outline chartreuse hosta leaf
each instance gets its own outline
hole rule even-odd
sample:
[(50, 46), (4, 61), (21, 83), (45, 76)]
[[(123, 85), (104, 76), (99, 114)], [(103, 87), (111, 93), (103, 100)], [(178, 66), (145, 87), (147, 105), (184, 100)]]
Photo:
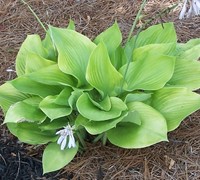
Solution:
[[(32, 55), (33, 53), (44, 58), (47, 58), (48, 56), (47, 52), (43, 46), (39, 35), (28, 35), (24, 42), (23, 43), (18, 53), (16, 60), (16, 72), (18, 76), (24, 75), (26, 71), (26, 65), (27, 61), (31, 61)], [(29, 56), (30, 54), (30, 58)]]
[(102, 94), (103, 97), (106, 97), (107, 95), (112, 96), (114, 96), (119, 93), (119, 92), (122, 82), (123, 77), (122, 76), (114, 67), (111, 63), (110, 60), (107, 50), (104, 44), (103, 43), (99, 43), (99, 44), (91, 54), (87, 69), (86, 76), (87, 81)]
[(57, 64), (55, 64), (41, 69), (35, 72), (28, 74), (27, 76), (31, 79), (40, 83), (50, 85), (63, 85), (75, 87), (77, 83), (75, 78), (74, 78), (70, 75), (63, 73), (59, 68)]
[(125, 98), (125, 102), (128, 103), (136, 101), (142, 102), (148, 100), (150, 97), (151, 99), (151, 93), (146, 93), (139, 92), (135, 93), (131, 93), (127, 94), (127, 96)]
[(71, 95), (68, 100), (69, 106), (73, 108), (74, 109), (76, 109), (76, 103), (79, 98), (83, 93), (83, 91), (78, 89), (75, 89), (71, 94)]
[(70, 95), (71, 90), (69, 87), (68, 89), (64, 89), (59, 95), (52, 96), (48, 96), (41, 101), (39, 106), (42, 111), (52, 120), (62, 117), (64, 117), (68, 115), (72, 112), (72, 108), (69, 106), (68, 99)]
[(68, 119), (65, 117), (61, 117), (63, 118), (54, 119), (52, 122), (50, 119), (46, 119), (45, 121), (40, 124), (39, 125), (38, 127), (43, 131), (52, 130), (56, 130), (64, 127), (68, 123)]
[(112, 108), (108, 111), (103, 110), (98, 107), (94, 104), (92, 102), (90, 99), (88, 94), (87, 93), (83, 93), (79, 98), (77, 102), (77, 108), (80, 114), (86, 118), (90, 120), (97, 121), (102, 121), (111, 119), (119, 117), (123, 111), (124, 111), (128, 108), (127, 107), (124, 102), (120, 99), (116, 97), (110, 97), (111, 107)]
[(129, 113), (125, 112), (120, 116), (119, 117), (104, 121), (95, 121), (89, 120), (86, 118), (80, 115), (77, 118), (75, 122), (75, 124), (78, 128), (78, 126), (83, 126), (87, 131), (88, 132), (93, 135), (101, 134), (101, 133), (105, 132), (110, 129), (116, 127), (116, 124), (120, 122), (125, 117)]
[[(111, 108), (111, 101), (109, 96), (106, 96), (102, 101), (101, 98), (102, 100), (101, 96), (100, 99), (97, 95), (96, 99), (94, 96), (94, 99), (90, 96), (92, 95), (90, 95), (88, 96), (91, 102), (100, 109), (102, 110), (109, 111)], [(100, 100), (99, 99), (101, 100), (97, 102), (97, 101), (94, 100)]]
[(10, 106), (15, 103), (19, 101), (21, 101), (31, 96), (27, 94), (25, 94), (19, 91), (16, 88), (15, 89), (11, 83), (8, 82), (0, 86), (0, 105), (3, 110), (4, 113), (6, 113)]
[(161, 141), (167, 141), (167, 126), (165, 118), (157, 111), (150, 106), (145, 104), (141, 102), (133, 102), (128, 104), (128, 105), (130, 111), (135, 111), (139, 114), (141, 122), (141, 126), (136, 123), (126, 122), (118, 123), (116, 128), (111, 129), (107, 132), (107, 136), (109, 140), (111, 143), (120, 147), (127, 148), (141, 148), (146, 147), (152, 145)]
[(192, 90), (195, 90), (199, 88), (200, 86), (200, 62), (198, 61), (192, 61), (188, 59), (180, 59), (182, 60), (177, 60), (175, 64), (175, 68), (174, 73), (172, 77), (168, 83), (169, 84), (173, 86), (186, 87)]
[(166, 118), (167, 122), (168, 131), (171, 131), (177, 128), (180, 124), (183, 119), (200, 108), (200, 95), (190, 91), (186, 88), (167, 87), (162, 89), (155, 92), (152, 96), (152, 101), (151, 105), (161, 113), (162, 113), (165, 118)]
[(43, 122), (46, 118), (46, 116), (38, 107), (39, 101), (41, 101), (41, 99), (37, 97), (33, 98), (29, 98), (32, 100), (25, 99), (27, 100), (20, 101), (16, 103), (11, 106), (10, 107), (7, 112), (5, 118), (4, 123), (16, 123), (26, 121), (31, 122), (35, 122), (39, 123)]
[(108, 51), (109, 55), (112, 55), (121, 43), (122, 41), (122, 35), (118, 25), (116, 21), (113, 25), (97, 36), (94, 41), (97, 45), (98, 44), (102, 42), (104, 43)]
[(26, 93), (36, 95), (43, 97), (45, 97), (49, 95), (55, 95), (59, 94), (61, 90), (62, 90), (60, 86), (47, 85), (37, 82), (33, 80), (32, 80), (26, 76), (21, 76), (11, 81), (11, 84), (18, 90), (24, 93)]
[(198, 60), (200, 56), (200, 38), (196, 39), (193, 39), (189, 41), (185, 44), (182, 43), (178, 44), (177, 45), (177, 52), (178, 58), (177, 56), (178, 61), (180, 58), (180, 60), (184, 59), (193, 60)]
[[(127, 90), (130, 91), (138, 89), (149, 90), (156, 90), (161, 88), (169, 81), (172, 76), (174, 71), (175, 61), (175, 57), (163, 55), (158, 55), (154, 54), (144, 53), (142, 59), (141, 57), (138, 61), (137, 59), (133, 62), (131, 62), (126, 75), (127, 86), (128, 84)], [(122, 74), (124, 74), (127, 66), (123, 66), (121, 69)]]
[(89, 39), (81, 34), (73, 30), (58, 28), (50, 26), (49, 25), (50, 33), (51, 37), (56, 48), (58, 52), (58, 65), (61, 70), (62, 71), (67, 74), (69, 74), (77, 78), (79, 86), (87, 84), (85, 77), (86, 69), (91, 52), (95, 49), (96, 45)]
[(132, 123), (139, 125), (141, 125), (142, 121), (139, 113), (136, 111), (129, 110), (128, 114), (126, 114), (128, 115), (124, 117), (121, 122), (124, 122), (122, 123), (126, 122), (127, 124), (127, 122)]
[(46, 50), (48, 54), (47, 55), (47, 59), (51, 59), (53, 61), (57, 62), (58, 53), (55, 47), (55, 45), (54, 45), (50, 35), (50, 31), (48, 30), (44, 39), (42, 42), (42, 44)]
[(119, 70), (123, 65), (127, 63), (127, 60), (123, 47), (121, 46), (120, 45), (110, 57), (110, 60), (112, 64), (115, 68), (115, 69)]
[(132, 37), (130, 41), (126, 44), (125, 49), (126, 54), (128, 59), (131, 59), (133, 50), (136, 48), (150, 44), (156, 44), (171, 43), (175, 43), (177, 42), (177, 38), (175, 30), (173, 23), (162, 23), (164, 24), (160, 24), (152, 26), (141, 32), (140, 32), (138, 36), (137, 35)]
[[(42, 44), (45, 48), (48, 54), (47, 58), (57, 62), (58, 53), (54, 44), (51, 38), (50, 33), (51, 33), (49, 29), (46, 34), (45, 38), (42, 42)], [(75, 30), (75, 25), (73, 21), (71, 20), (70, 19), (67, 29)]]
[[(162, 23), (164, 24), (160, 24), (152, 26), (141, 32), (138, 36), (136, 41), (135, 48), (136, 48), (149, 44), (153, 44), (170, 43), (176, 43), (177, 41), (176, 30), (175, 32), (174, 24), (172, 23)], [(131, 39), (131, 43), (133, 43), (135, 40), (136, 36), (135, 36)]]
[(18, 139), (22, 142), (32, 144), (45, 144), (52, 141), (53, 142), (55, 142), (57, 138), (55, 135), (55, 131), (47, 131), (41, 130), (38, 126), (38, 124), (29, 122), (24, 122), (20, 123), (7, 123), (7, 126), (8, 128), (12, 133), (13, 134), (18, 137)]
[(50, 66), (55, 64), (55, 62), (49, 60), (42, 57), (37, 54), (33, 53), (30, 52), (28, 56), (25, 58), (27, 58), (25, 68), (25, 74), (31, 73), (39, 70), (40, 69)]
[(60, 146), (58, 144), (54, 143), (51, 143), (45, 148), (42, 159), (43, 167), (43, 173), (46, 173), (58, 170), (62, 168), (68, 164), (74, 157), (78, 151), (78, 143), (77, 143), (75, 148), (67, 148), (63, 150), (60, 150)]
[[(166, 43), (162, 44), (153, 44), (147, 45), (137, 48), (133, 51), (133, 61), (137, 61), (143, 59), (144, 57), (148, 58), (148, 56), (153, 54), (153, 55), (157, 54), (155, 55), (167, 55), (171, 56), (175, 55), (176, 51), (176, 43)], [(158, 50), (159, 48), (159, 52)]]

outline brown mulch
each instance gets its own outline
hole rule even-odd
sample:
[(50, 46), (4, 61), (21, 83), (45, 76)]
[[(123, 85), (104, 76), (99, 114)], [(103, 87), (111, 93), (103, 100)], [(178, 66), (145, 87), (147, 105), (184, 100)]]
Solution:
[[(79, 179), (83, 180), (92, 179), (118, 179), (149, 180), (153, 179), (158, 180), (196, 180), (200, 179), (200, 111), (193, 114), (183, 122), (179, 128), (173, 132), (169, 133), (169, 142), (163, 142), (147, 148), (136, 150), (131, 150), (121, 149), (109, 144), (105, 147), (100, 144), (92, 144), (88, 143), (88, 148), (85, 153), (80, 154), (67, 166), (58, 172), (42, 175), (41, 162), (42, 146), (35, 147), (21, 143), (9, 133), (4, 125), (0, 126), (0, 177), (2, 180), (23, 179), (27, 180), (32, 179)], [(94, 0), (26, 0), (29, 4), (44, 23), (60, 27), (66, 27), (70, 18), (74, 20), (76, 25), (76, 30), (92, 38), (104, 30), (117, 20), (122, 31), (125, 39), (130, 29), (139, 7), (141, 1), (127, 0), (104, 0), (100, 1)], [(15, 74), (6, 71), (7, 68), (14, 68), (14, 63), (17, 52), (26, 35), (36, 33), (44, 37), (44, 31), (26, 6), (22, 4), (19, 0), (0, 0), (0, 85), (10, 79), (14, 78)], [(139, 23), (144, 23), (151, 18), (156, 16), (149, 25), (163, 22), (174, 21), (177, 32), (179, 42), (185, 42), (190, 39), (200, 37), (200, 17), (196, 17), (180, 21), (177, 14), (180, 10), (180, 6), (169, 12), (162, 14), (160, 18), (158, 14), (167, 10), (167, 8), (179, 2), (179, 0), (149, 0), (143, 12), (144, 17)], [(0, 111), (0, 123), (3, 123), (3, 115)]]

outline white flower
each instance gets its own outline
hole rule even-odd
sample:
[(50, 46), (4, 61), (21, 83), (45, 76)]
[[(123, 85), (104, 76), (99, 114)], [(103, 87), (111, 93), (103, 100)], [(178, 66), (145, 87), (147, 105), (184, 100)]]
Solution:
[(57, 144), (61, 145), (61, 150), (64, 150), (66, 146), (67, 142), (68, 142), (68, 143), (67, 147), (70, 148), (76, 147), (75, 139), (73, 135), (73, 127), (69, 126), (71, 125), (69, 124), (65, 127), (63, 128), (65, 129), (59, 130), (60, 131), (56, 132), (57, 136), (59, 134), (60, 136), (57, 141)]
[(179, 17), (179, 19), (182, 19), (186, 16), (188, 18), (192, 16), (199, 15), (200, 13), (200, 0), (189, 0), (190, 7), (187, 13), (186, 14), (187, 8), (187, 6), (188, 0), (185, 0), (181, 11)]

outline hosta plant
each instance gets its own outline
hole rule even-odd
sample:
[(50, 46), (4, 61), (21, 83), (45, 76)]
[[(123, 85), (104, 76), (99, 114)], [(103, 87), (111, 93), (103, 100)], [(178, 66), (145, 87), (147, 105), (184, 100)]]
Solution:
[(167, 141), (167, 133), (177, 128), (183, 119), (200, 108), (200, 95), (194, 92), (200, 87), (200, 63), (198, 59), (200, 55), (200, 39), (194, 39), (184, 43), (177, 43), (177, 38), (173, 23), (166, 23), (152, 26), (136, 35), (123, 45), (121, 32), (116, 22), (93, 40), (75, 31), (72, 20), (67, 28), (49, 27), (43, 40), (37, 35), (28, 35), (21, 47), (16, 58), (16, 78), (0, 86), (0, 104), (5, 115), (4, 122), (12, 133), (22, 142), (33, 144), (47, 144), (43, 154), (43, 169), (45, 173), (57, 170), (68, 164), (73, 158), (81, 147), (84, 147), (84, 140), (88, 140), (88, 134), (94, 141), (101, 140), (106, 141), (123, 148), (143, 148), (162, 141)]

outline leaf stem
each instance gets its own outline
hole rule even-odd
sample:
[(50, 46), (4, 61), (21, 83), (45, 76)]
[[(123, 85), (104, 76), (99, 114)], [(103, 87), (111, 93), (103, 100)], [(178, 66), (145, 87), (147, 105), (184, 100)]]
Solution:
[(29, 5), (26, 1), (25, 3), (25, 0), (20, 0), (24, 3), (23, 4), (27, 5), (29, 9), (37, 20), (41, 26), (44, 30), (46, 33), (47, 31), (47, 30), (44, 25), (36, 14), (33, 10)]
[(78, 138), (80, 142), (84, 149), (86, 149), (86, 145), (85, 142), (82, 137), (80, 133), (78, 132), (76, 132)]
[(93, 143), (95, 143), (99, 141), (103, 136), (105, 134), (99, 134), (98, 137), (97, 135), (93, 141)]
[(146, 0), (143, 0), (143, 1), (142, 5), (141, 5), (139, 10), (134, 21), (130, 31), (127, 39), (126, 44), (129, 42), (133, 32), (135, 28), (141, 14), (141, 12), (144, 7), (146, 3)]
[(102, 138), (102, 142), (105, 147), (107, 141), (107, 137), (106, 133), (104, 133)]

